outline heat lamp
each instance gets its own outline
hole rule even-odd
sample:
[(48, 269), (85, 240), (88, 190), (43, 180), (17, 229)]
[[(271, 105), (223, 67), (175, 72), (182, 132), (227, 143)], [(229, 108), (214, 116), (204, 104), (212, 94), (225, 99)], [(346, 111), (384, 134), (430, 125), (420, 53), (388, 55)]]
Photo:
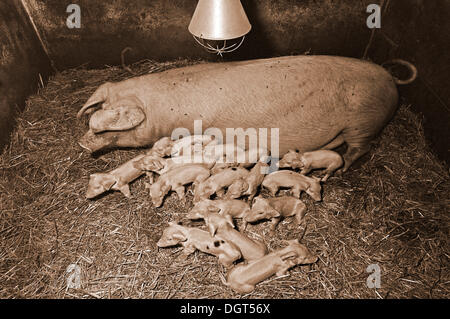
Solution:
[(251, 25), (242, 6), (240, 0), (199, 0), (196, 8), (190, 23), (188, 29), (198, 44), (205, 48), (208, 52), (220, 55), (224, 53), (230, 53), (238, 49), (242, 44), (246, 35), (251, 29)]

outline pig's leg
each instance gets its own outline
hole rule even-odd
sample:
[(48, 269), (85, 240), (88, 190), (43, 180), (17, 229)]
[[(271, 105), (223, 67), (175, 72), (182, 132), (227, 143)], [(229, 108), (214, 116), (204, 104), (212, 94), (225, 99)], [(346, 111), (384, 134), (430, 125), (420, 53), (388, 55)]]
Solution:
[(249, 202), (252, 202), (254, 197), (256, 196), (256, 191), (257, 190), (253, 191), (249, 194), (248, 199)]
[(146, 172), (146, 176), (148, 177), (149, 184), (153, 184), (154, 182), (154, 173), (152, 172)]
[(251, 202), (255, 196), (257, 192), (257, 186), (253, 185), (249, 185), (249, 187), (245, 193), (244, 194), (244, 195), (248, 195), (248, 199), (250, 203)]
[(294, 208), (293, 213), (294, 216), (295, 214), (295, 220), (298, 226), (299, 225), (302, 223), (302, 222), (306, 212), (306, 205), (302, 202), (298, 202)]
[(179, 256), (178, 259), (182, 261), (186, 260), (187, 259), (189, 255), (193, 254), (196, 250), (196, 248), (192, 245), (190, 244), (185, 246), (182, 252)]
[(131, 194), (130, 189), (128, 184), (125, 184), (117, 187), (120, 192), (122, 192), (123, 195), (128, 198), (131, 198)]
[(305, 167), (301, 169), (300, 174), (305, 175), (307, 175), (312, 169), (309, 167)]
[(326, 182), (329, 177), (331, 176), (331, 172), (330, 172), (327, 170), (325, 175), (326, 176), (322, 177), (321, 182)]
[(320, 149), (329, 150), (335, 149), (336, 148), (344, 143), (344, 139), (342, 135), (340, 134), (338, 134), (334, 139), (327, 144), (321, 147)]
[(216, 191), (216, 193), (217, 197), (222, 198), (225, 196), (225, 189), (223, 188), (219, 189)]
[(185, 199), (185, 187), (182, 185), (177, 185), (173, 188), (172, 188), (177, 194), (180, 200), (180, 201), (184, 201)]
[(230, 269), (233, 265), (234, 260), (233, 260), (225, 255), (224, 254), (220, 254), (218, 258), (220, 264), (222, 264), (225, 268)]
[(281, 219), (279, 218), (272, 218), (270, 228), (270, 234), (272, 235), (276, 234), (275, 233), (276, 228), (279, 223)]
[(292, 195), (297, 198), (300, 199), (301, 190), (300, 186), (294, 186), (291, 190)]
[(347, 149), (344, 155), (343, 154), (344, 166), (341, 172), (346, 172), (351, 165), (355, 161), (366, 153), (370, 150), (370, 146), (369, 142), (373, 139), (372, 128), (368, 127), (363, 123), (361, 123), (357, 120), (355, 120), (355, 124), (351, 127), (347, 128), (343, 133), (343, 137), (347, 145)]
[(348, 169), (352, 164), (352, 163), (365, 154), (370, 150), (370, 145), (366, 144), (362, 145), (356, 145), (356, 146), (349, 144), (346, 152), (343, 156), (344, 162), (344, 168), (343, 166), (342, 172), (346, 172)]
[(288, 263), (287, 264), (282, 266), (281, 268), (277, 270), (276, 275), (278, 277), (286, 275), (288, 271), (292, 266)]
[(321, 181), (324, 182), (326, 182), (331, 175), (333, 175), (333, 173), (340, 167), (336, 167), (336, 165), (332, 165), (325, 170), (325, 174), (324, 177), (322, 177)]
[(196, 249), (193, 244), (188, 244), (184, 246), (183, 253), (184, 254), (187, 256), (195, 252), (196, 250)]
[(273, 184), (271, 185), (265, 185), (265, 186), (269, 191), (272, 197), (275, 197), (278, 190), (278, 186)]

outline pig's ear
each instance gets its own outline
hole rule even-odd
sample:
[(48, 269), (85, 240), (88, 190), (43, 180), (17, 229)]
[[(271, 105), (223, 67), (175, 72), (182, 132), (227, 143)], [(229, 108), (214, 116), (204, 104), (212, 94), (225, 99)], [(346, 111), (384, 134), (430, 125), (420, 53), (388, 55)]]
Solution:
[(218, 229), (217, 225), (212, 224), (214, 223), (209, 223), (208, 227), (209, 229), (210, 234), (211, 236), (215, 236), (215, 235), (217, 231), (217, 227)]
[(304, 165), (302, 161), (296, 158), (297, 159), (293, 159), (292, 161), (292, 165), (299, 166), (299, 167), (303, 167)]
[(235, 228), (235, 226), (233, 222), (232, 216), (228, 214), (227, 214), (224, 216), (228, 224), (233, 228)]
[(91, 130), (95, 133), (99, 133), (105, 131), (122, 131), (126, 130), (131, 129), (137, 126), (145, 120), (145, 115), (141, 108), (136, 105), (122, 104), (120, 105), (111, 107), (106, 110), (100, 110), (94, 113), (91, 117), (89, 124)]
[(280, 217), (281, 216), (279, 212), (277, 210), (273, 209), (271, 211), (271, 215), (276, 218)]
[(181, 241), (185, 241), (188, 239), (182, 234), (173, 234), (172, 237), (177, 240)]
[(298, 256), (298, 254), (292, 251), (290, 251), (280, 256), (280, 258), (284, 261), (295, 258), (299, 257)]
[(81, 118), (88, 109), (97, 104), (106, 101), (108, 97), (108, 91), (110, 87), (113, 84), (110, 82), (106, 82), (97, 88), (97, 89), (93, 94), (83, 106), (78, 113), (77, 116), (78, 119)]
[(114, 179), (110, 178), (106, 178), (102, 180), (101, 179), (101, 184), (105, 189), (106, 190), (110, 190), (112, 187), (116, 182)]
[(209, 207), (207, 208), (209, 212), (213, 212), (214, 213), (219, 211), (220, 209), (213, 205), (209, 205), (211, 206), (207, 206)]

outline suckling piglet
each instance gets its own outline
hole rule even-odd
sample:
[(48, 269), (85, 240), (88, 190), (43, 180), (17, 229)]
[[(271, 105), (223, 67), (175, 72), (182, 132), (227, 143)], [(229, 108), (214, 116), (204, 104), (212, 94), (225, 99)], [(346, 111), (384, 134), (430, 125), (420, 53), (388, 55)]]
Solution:
[(171, 153), (174, 141), (171, 140), (170, 137), (162, 137), (162, 138), (156, 141), (153, 145), (151, 149), (147, 151), (146, 155), (152, 155), (160, 157), (166, 157), (171, 155)]
[(154, 143), (152, 147), (147, 153), (147, 155), (156, 155), (160, 157), (176, 156), (187, 155), (184, 153), (192, 153), (192, 151), (196, 150), (195, 146), (197, 146), (200, 153), (202, 152), (204, 147), (213, 141), (212, 136), (208, 135), (193, 135), (191, 136), (187, 136), (177, 140), (173, 140), (168, 137), (164, 137), (158, 140)]
[(145, 155), (140, 155), (132, 159), (121, 165), (115, 169), (107, 173), (95, 173), (90, 175), (89, 183), (87, 191), (85, 196), (89, 199), (93, 198), (107, 191), (112, 190), (117, 190), (123, 193), (127, 198), (131, 197), (130, 189), (128, 184), (144, 174), (143, 171), (134, 167), (134, 163), (142, 159)]
[(287, 196), (264, 198), (259, 196), (254, 199), (251, 210), (249, 213), (244, 216), (244, 221), (247, 223), (253, 223), (262, 220), (267, 219), (271, 220), (270, 232), (273, 234), (277, 225), (278, 225), (282, 218), (294, 216), (297, 224), (301, 224), (306, 211), (306, 205), (300, 200), (291, 196)]
[(180, 244), (184, 247), (183, 252), (184, 258), (198, 250), (218, 257), (220, 263), (226, 267), (232, 266), (233, 262), (241, 258), (241, 254), (238, 248), (234, 244), (219, 237), (213, 237), (206, 231), (196, 228), (186, 227), (173, 222), (169, 222), (169, 226), (165, 228), (161, 237), (157, 244), (158, 247), (166, 247), (175, 246)]
[(247, 176), (249, 172), (246, 169), (238, 167), (233, 167), (222, 170), (218, 173), (211, 176), (206, 180), (200, 184), (198, 188), (195, 189), (194, 196), (194, 203), (196, 203), (202, 199), (207, 199), (211, 197), (215, 193), (219, 196), (223, 195), (225, 191), (224, 189), (232, 184), (236, 180)]
[(220, 237), (231, 242), (237, 246), (241, 252), (242, 256), (245, 260), (253, 260), (263, 257), (267, 252), (267, 248), (264, 243), (254, 240), (250, 238), (244, 234), (236, 230), (234, 226), (233, 222), (230, 216), (226, 217), (216, 213), (209, 213), (204, 216), (205, 222), (209, 229), (211, 235)]
[(311, 170), (318, 169), (325, 169), (325, 175), (322, 179), (322, 182), (324, 182), (339, 168), (344, 164), (343, 160), (341, 156), (336, 152), (329, 150), (319, 150), (310, 152), (300, 153), (298, 151), (290, 150), (282, 158), (278, 163), (279, 168), (285, 168), (290, 167), (296, 169), (301, 169), (300, 173), (304, 175), (308, 174)]
[(288, 170), (280, 170), (282, 171), (277, 171), (270, 174), (265, 177), (262, 186), (270, 191), (271, 195), (275, 196), (278, 191), (281, 187), (286, 188), (291, 188), (292, 195), (295, 197), (300, 198), (300, 194), (303, 190), (309, 195), (316, 201), (321, 201), (321, 190), (320, 179), (315, 177), (310, 177)]
[(210, 173), (209, 169), (204, 167), (202, 164), (191, 164), (176, 168), (165, 173), (160, 176), (157, 182), (150, 186), (150, 192), (153, 203), (157, 208), (161, 206), (165, 196), (171, 189), (176, 192), (180, 200), (184, 200), (185, 196), (185, 185), (192, 183), (194, 188), (200, 183), (209, 177)]
[(159, 175), (163, 174), (173, 169), (184, 166), (194, 164), (198, 164), (210, 169), (214, 164), (208, 161), (197, 163), (192, 160), (194, 160), (193, 156), (182, 156), (167, 158), (162, 158), (156, 155), (145, 155), (144, 157), (132, 164), (138, 169), (145, 171), (157, 173)]
[(234, 199), (214, 200), (207, 199), (203, 199), (194, 205), (194, 206), (190, 211), (187, 216), (188, 219), (200, 219), (204, 218), (204, 213), (218, 213), (224, 216), (228, 215), (234, 218), (244, 218), (245, 215), (250, 212), (250, 208), (249, 204), (243, 201)]
[(235, 199), (247, 195), (250, 201), (253, 199), (257, 192), (259, 187), (263, 181), (269, 169), (269, 165), (265, 163), (261, 162), (257, 162), (251, 170), (247, 177), (239, 179), (234, 182), (229, 187), (227, 191), (226, 197), (231, 199)]
[(317, 257), (310, 252), (307, 247), (299, 243), (298, 240), (290, 240), (287, 247), (272, 252), (256, 260), (251, 261), (246, 264), (240, 264), (231, 269), (227, 277), (227, 281), (223, 283), (230, 287), (237, 292), (242, 294), (251, 292), (255, 289), (255, 285), (265, 280), (274, 275), (279, 276), (285, 275), (289, 269), (297, 265), (314, 263), (317, 261)]
[[(235, 147), (235, 153), (231, 159), (233, 160), (228, 160), (225, 148), (226, 144), (224, 146), (216, 145), (215, 147), (219, 148), (218, 154), (224, 154), (221, 156), (216, 156), (218, 159), (211, 171), (211, 174), (215, 174), (226, 168), (233, 167), (240, 167), (249, 168), (255, 165), (255, 163), (261, 162), (266, 163), (268, 160), (268, 155), (269, 153), (267, 149), (262, 147), (256, 148), (252, 148), (245, 151), (241, 148)], [(208, 152), (209, 155), (215, 154), (212, 152)]]

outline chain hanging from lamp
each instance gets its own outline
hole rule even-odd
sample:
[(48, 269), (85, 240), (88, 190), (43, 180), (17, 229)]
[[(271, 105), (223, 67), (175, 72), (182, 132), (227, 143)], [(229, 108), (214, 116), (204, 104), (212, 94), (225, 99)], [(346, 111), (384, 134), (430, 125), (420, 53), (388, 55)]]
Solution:
[[(188, 29), (198, 44), (205, 48), (208, 52), (217, 54), (222, 56), (223, 53), (229, 53), (238, 49), (242, 44), (246, 35), (251, 29), (251, 25), (242, 6), (240, 0), (199, 0), (196, 8), (190, 23)], [(231, 44), (227, 44), (230, 40), (242, 38)], [(224, 41), (220, 45), (217, 43)]]

